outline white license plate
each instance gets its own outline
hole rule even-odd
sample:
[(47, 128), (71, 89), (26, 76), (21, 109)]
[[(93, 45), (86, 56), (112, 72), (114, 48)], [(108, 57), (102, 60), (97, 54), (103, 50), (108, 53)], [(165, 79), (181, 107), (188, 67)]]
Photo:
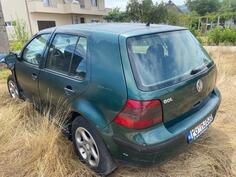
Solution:
[(188, 143), (190, 143), (195, 140), (201, 135), (208, 129), (210, 124), (212, 123), (214, 118), (213, 117), (211, 114), (210, 116), (209, 116), (201, 123), (189, 132), (187, 138)]

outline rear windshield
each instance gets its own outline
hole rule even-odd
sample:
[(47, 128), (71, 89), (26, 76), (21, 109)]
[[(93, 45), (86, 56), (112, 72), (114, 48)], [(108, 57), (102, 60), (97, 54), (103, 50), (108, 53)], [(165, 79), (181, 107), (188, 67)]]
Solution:
[(192, 71), (197, 68), (204, 66), (209, 66), (214, 64), (207, 53), (195, 38), (188, 30), (183, 30), (181, 31), (177, 31), (169, 32), (147, 35), (132, 37), (127, 39), (127, 45), (129, 57), (138, 87), (143, 90), (152, 90), (169, 86), (177, 83), (187, 79), (193, 76)]

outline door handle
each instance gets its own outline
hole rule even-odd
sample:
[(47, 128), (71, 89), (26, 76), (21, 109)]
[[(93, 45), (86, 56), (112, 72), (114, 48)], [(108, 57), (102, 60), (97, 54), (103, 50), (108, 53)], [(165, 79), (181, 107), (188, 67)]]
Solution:
[(75, 92), (72, 88), (71, 86), (66, 86), (64, 89), (65, 93), (68, 95), (75, 94)]
[(35, 80), (39, 79), (38, 78), (37, 74), (33, 73), (32, 75), (32, 79)]

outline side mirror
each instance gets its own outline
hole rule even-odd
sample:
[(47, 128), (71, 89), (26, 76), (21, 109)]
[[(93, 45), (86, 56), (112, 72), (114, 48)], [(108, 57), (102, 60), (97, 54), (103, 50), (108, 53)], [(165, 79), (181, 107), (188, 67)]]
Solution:
[(8, 56), (4, 54), (0, 54), (0, 63), (5, 63), (6, 65), (5, 57)]
[(18, 55), (14, 53), (11, 53), (7, 55), (2, 55), (2, 58), (0, 55), (0, 63), (2, 63), (6, 64), (9, 69), (12, 69), (15, 63), (18, 58)]

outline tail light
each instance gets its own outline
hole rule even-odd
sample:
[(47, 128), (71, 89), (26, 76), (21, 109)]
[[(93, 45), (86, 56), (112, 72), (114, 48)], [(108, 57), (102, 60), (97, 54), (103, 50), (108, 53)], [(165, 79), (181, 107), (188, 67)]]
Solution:
[(142, 101), (132, 100), (128, 100), (123, 110), (118, 114), (114, 120), (117, 124), (124, 126), (128, 128), (138, 129), (142, 129), (147, 128), (155, 124), (163, 122), (162, 121), (162, 108), (160, 100)]

